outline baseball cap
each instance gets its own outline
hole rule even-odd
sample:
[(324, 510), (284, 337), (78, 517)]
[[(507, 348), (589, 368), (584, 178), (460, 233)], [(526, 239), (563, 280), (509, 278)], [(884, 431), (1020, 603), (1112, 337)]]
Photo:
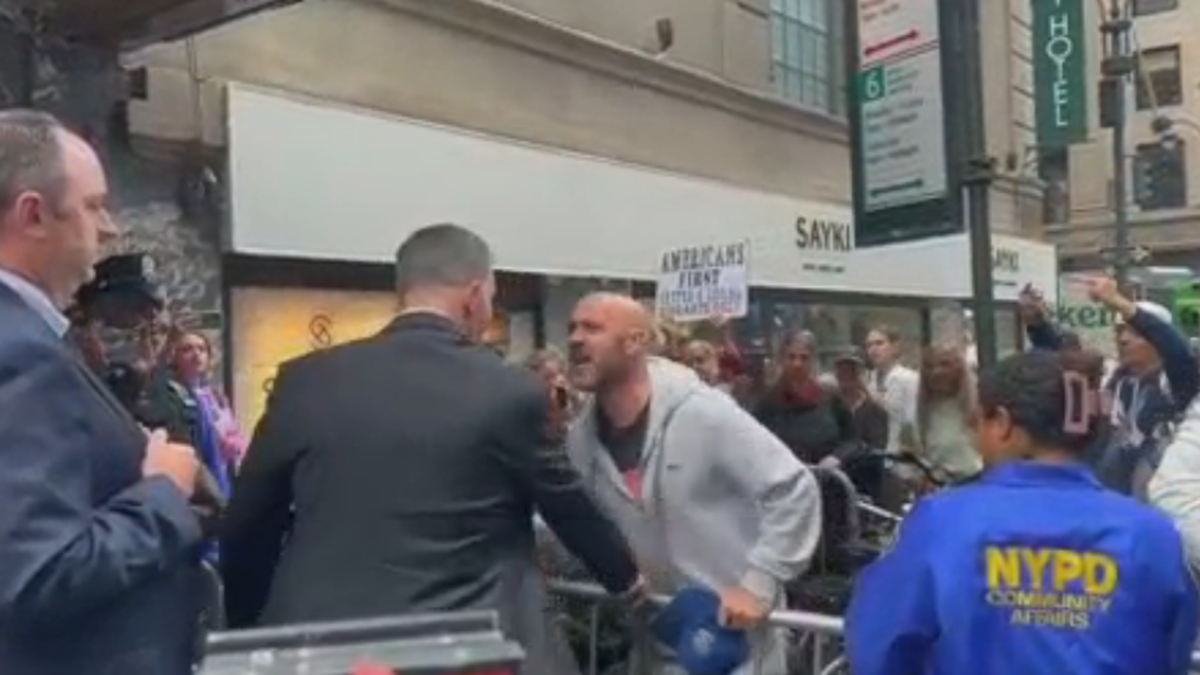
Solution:
[(865, 367), (867, 360), (866, 356), (860, 348), (850, 346), (838, 350), (835, 354), (833, 362), (836, 364), (845, 363), (850, 363), (861, 367)]
[(691, 587), (678, 592), (651, 623), (651, 631), (659, 641), (674, 651), (677, 664), (689, 675), (729, 675), (749, 658), (749, 643), (745, 632), (721, 626), (719, 619), (720, 600), (716, 594), (706, 589)]

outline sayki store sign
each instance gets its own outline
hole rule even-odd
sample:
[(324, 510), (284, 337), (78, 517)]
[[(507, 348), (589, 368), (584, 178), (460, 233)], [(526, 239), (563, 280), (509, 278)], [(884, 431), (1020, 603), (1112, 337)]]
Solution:
[(816, 217), (802, 215), (797, 217), (794, 226), (796, 248), (804, 253), (801, 264), (804, 271), (816, 274), (829, 275), (845, 275), (847, 257), (855, 250), (854, 227), (850, 220)]

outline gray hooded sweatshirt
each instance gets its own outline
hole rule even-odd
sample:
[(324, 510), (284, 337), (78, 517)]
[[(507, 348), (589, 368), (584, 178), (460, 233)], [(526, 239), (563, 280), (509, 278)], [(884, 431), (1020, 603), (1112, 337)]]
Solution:
[(783, 606), (782, 585), (805, 571), (817, 547), (821, 529), (820, 496), (815, 478), (779, 440), (723, 393), (704, 384), (691, 370), (665, 360), (653, 358), (649, 365), (652, 390), (646, 437), (641, 459), (643, 493), (640, 501), (633, 495), (598, 436), (594, 400), (589, 402), (569, 434), (568, 452), (595, 499), (623, 532), (654, 592), (670, 594), (689, 584), (717, 591), (740, 585), (773, 609)]

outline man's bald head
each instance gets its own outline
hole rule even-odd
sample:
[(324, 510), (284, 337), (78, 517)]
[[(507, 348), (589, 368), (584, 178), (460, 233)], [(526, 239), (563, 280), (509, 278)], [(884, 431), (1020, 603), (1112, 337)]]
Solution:
[(578, 389), (594, 392), (608, 384), (622, 381), (639, 368), (644, 368), (654, 334), (654, 321), (649, 311), (640, 303), (629, 296), (608, 292), (599, 292), (587, 296), (577, 303), (571, 318), (569, 345), (570, 379)]
[(593, 309), (606, 316), (618, 327), (632, 335), (641, 334), (646, 339), (650, 339), (654, 333), (654, 318), (648, 309), (640, 302), (629, 296), (611, 292), (597, 292), (585, 296), (576, 307)]

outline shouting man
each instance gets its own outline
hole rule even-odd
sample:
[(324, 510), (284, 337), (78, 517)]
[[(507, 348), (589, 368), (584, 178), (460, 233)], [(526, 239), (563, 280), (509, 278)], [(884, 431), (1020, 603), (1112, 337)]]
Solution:
[[(750, 632), (750, 660), (738, 672), (781, 675), (785, 672), (784, 645), (780, 637), (761, 624), (768, 612), (783, 605), (783, 584), (804, 571), (815, 550), (820, 534), (820, 500), (816, 481), (788, 449), (726, 395), (705, 385), (687, 368), (649, 355), (654, 327), (651, 315), (631, 297), (598, 293), (582, 300), (574, 310), (570, 327), (569, 378), (577, 388), (595, 394), (571, 431), (568, 449), (589, 490), (623, 531), (654, 591), (670, 595), (686, 587), (702, 587), (719, 595), (723, 623)], [(670, 655), (663, 649), (637, 649), (649, 663), (635, 664), (635, 672), (670, 672)]]

